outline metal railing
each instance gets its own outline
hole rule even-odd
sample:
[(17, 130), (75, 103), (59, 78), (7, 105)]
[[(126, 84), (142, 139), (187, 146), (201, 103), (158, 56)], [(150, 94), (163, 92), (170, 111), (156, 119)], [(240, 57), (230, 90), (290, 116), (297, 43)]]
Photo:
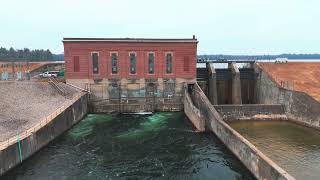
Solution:
[(294, 80), (286, 80), (279, 78), (275, 77), (271, 77), (272, 80), (276, 83), (282, 88), (290, 90), (295, 90), (295, 84)]
[(36, 124), (34, 125), (30, 128), (22, 132), (18, 133), (15, 136), (8, 138), (0, 143), (0, 151), (4, 149), (13, 144), (17, 143), (19, 138), (20, 141), (28, 137), (46, 125), (54, 119), (65, 110), (73, 104), (82, 97), (82, 96), (87, 93), (79, 93), (72, 99), (66, 102), (59, 108), (55, 111), (49, 115), (45, 117)]
[(59, 86), (59, 82), (54, 78), (49, 77), (48, 79), (48, 83), (54, 87), (61, 95), (66, 96), (66, 91), (63, 87)]

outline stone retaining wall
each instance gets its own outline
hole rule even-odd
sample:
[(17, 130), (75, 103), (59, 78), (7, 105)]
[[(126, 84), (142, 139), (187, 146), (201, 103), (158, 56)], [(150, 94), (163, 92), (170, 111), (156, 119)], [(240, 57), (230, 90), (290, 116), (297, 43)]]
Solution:
[[(2, 145), (0, 147), (0, 176), (6, 172), (14, 167), (32, 155), (51, 141), (71, 127), (76, 123), (82, 119), (87, 113), (87, 103), (88, 99), (87, 94), (83, 94), (74, 101), (74, 103), (64, 108), (64, 110), (58, 109), (52, 118), (47, 119), (43, 124), (39, 124), (31, 130), (12, 138), (7, 142), (2, 142)], [(20, 141), (21, 157), (23, 159), (20, 159), (19, 143)]]
[(269, 75), (258, 66), (255, 66), (255, 71), (259, 73), (259, 77), (256, 84), (256, 94), (257, 102), (261, 104), (280, 104), (284, 105), (285, 111), (288, 118), (298, 123), (302, 124), (319, 129), (320, 127), (320, 103), (306, 93), (287, 89), (280, 87), (275, 81), (271, 79)]

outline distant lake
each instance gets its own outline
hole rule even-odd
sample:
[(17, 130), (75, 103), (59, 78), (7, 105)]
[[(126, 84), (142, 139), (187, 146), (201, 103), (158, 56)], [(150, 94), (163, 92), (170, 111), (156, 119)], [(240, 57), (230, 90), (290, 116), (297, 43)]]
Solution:
[[(320, 62), (320, 59), (288, 59), (288, 62)], [(226, 63), (216, 63), (214, 67), (217, 68), (227, 68), (228, 66), (228, 64)], [(202, 63), (197, 63), (197, 68), (205, 68), (206, 66), (206, 62), (200, 62)], [(258, 60), (255, 62), (275, 62), (276, 60), (274, 59), (272, 60)], [(240, 61), (249, 61), (251, 60), (244, 59), (241, 59), (237, 60), (231, 60), (235, 62)], [(238, 63), (238, 66), (241, 67), (247, 63)], [(209, 60), (212, 61), (216, 61), (214, 60)]]

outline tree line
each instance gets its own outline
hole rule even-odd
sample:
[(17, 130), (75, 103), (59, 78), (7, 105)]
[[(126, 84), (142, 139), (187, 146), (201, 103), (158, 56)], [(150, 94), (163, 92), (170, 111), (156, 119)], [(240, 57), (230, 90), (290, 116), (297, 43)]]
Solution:
[(56, 55), (52, 54), (50, 50), (49, 49), (45, 50), (43, 49), (39, 49), (31, 50), (27, 48), (21, 49), (15, 49), (12, 47), (8, 49), (4, 48), (5, 47), (0, 47), (0, 61), (48, 61), (55, 60)]

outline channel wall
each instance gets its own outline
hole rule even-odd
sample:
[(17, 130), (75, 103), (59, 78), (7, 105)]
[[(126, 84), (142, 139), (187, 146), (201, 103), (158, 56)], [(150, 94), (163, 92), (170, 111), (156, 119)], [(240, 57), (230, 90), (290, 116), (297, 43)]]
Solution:
[(26, 131), (1, 143), (0, 144), (0, 176), (9, 170), (21, 163), (26, 159), (31, 156), (36, 152), (46, 145), (51, 141), (71, 127), (76, 123), (82, 119), (87, 113), (87, 107), (88, 95), (85, 93), (80, 93), (70, 101), (63, 105), (53, 113), (39, 122), (39, 123), (34, 126)]
[(213, 132), (244, 165), (248, 168), (257, 179), (262, 180), (280, 180), (284, 179), (293, 180), (294, 178), (270, 159), (259, 150), (252, 144), (237, 132), (233, 129), (226, 123), (225, 123), (220, 115), (209, 101), (197, 83), (196, 83), (191, 86), (185, 87), (184, 111), (187, 116), (198, 130), (201, 131), (209, 130)]

